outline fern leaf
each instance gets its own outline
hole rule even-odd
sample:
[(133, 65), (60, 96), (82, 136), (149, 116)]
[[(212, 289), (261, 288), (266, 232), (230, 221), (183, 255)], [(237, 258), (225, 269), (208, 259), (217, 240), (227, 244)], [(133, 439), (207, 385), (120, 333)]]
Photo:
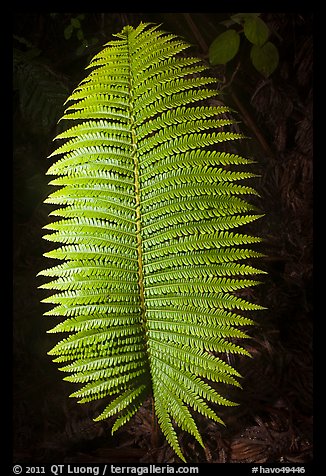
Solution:
[(13, 72), (14, 82), (17, 86), (19, 93), (19, 99), (21, 111), (26, 120), (30, 122), (30, 127), (36, 123), (36, 130), (42, 129), (46, 131), (50, 130), (55, 125), (63, 110), (62, 104), (69, 90), (68, 85), (64, 77), (59, 77), (41, 57), (31, 59), (29, 53), (13, 48)]
[(175, 429), (174, 429), (167, 407), (166, 403), (161, 396), (160, 386), (158, 389), (154, 382), (153, 385), (153, 390), (155, 406), (155, 409), (160, 426), (167, 440), (174, 450), (179, 457), (185, 462), (186, 462), (180, 447)]
[(95, 418), (95, 421), (98, 421), (102, 419), (105, 419), (120, 412), (130, 405), (136, 398), (146, 390), (146, 385), (141, 385), (133, 389), (134, 388), (129, 388), (106, 407), (102, 414)]
[(132, 418), (148, 396), (152, 397), (158, 422), (167, 440), (179, 457), (185, 461), (178, 439), (178, 427), (189, 433), (204, 447), (203, 441), (195, 420), (197, 412), (223, 425), (216, 408), (221, 405), (237, 405), (215, 390), (215, 383), (240, 387), (240, 374), (222, 359), (224, 354), (250, 355), (240, 343), (248, 337), (245, 328), (254, 324), (251, 313), (264, 308), (239, 296), (237, 292), (260, 283), (254, 277), (264, 273), (252, 265), (252, 260), (263, 256), (252, 247), (262, 240), (241, 230), (262, 216), (248, 198), (258, 193), (245, 182), (256, 176), (246, 168), (254, 160), (223, 150), (226, 143), (244, 139), (244, 134), (234, 132), (233, 111), (222, 105), (209, 105), (207, 100), (218, 97), (218, 93), (204, 63), (199, 59), (185, 56), (188, 44), (154, 25), (141, 23), (137, 28), (127, 26), (95, 56), (88, 67), (90, 71), (67, 100), (63, 118), (75, 123), (55, 138), (60, 144), (49, 157), (53, 161), (47, 173), (55, 177), (49, 183), (57, 188), (44, 202), (58, 206), (50, 214), (57, 218), (46, 225), (44, 239), (56, 245), (44, 255), (62, 262), (40, 272), (48, 281), (39, 286), (51, 292), (42, 302), (53, 304), (46, 316), (60, 316), (60, 321), (48, 332), (65, 336), (48, 352), (67, 375), (64, 379), (80, 386), (72, 394), (81, 404), (102, 398), (105, 408), (94, 420), (116, 417), (112, 433)]

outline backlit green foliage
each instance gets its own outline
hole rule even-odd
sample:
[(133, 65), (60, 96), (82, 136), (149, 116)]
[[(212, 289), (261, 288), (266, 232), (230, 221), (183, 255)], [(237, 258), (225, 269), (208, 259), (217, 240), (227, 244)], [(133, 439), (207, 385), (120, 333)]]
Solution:
[(268, 40), (271, 33), (268, 26), (260, 17), (261, 13), (239, 13), (231, 16), (229, 20), (221, 22), (227, 29), (218, 35), (211, 44), (209, 48), (209, 60), (212, 65), (225, 64), (232, 60), (237, 54), (239, 50), (241, 42), (240, 37), (242, 33), (251, 45), (250, 50), (250, 58), (253, 65), (263, 76), (268, 77), (272, 74), (277, 67), (279, 62), (279, 55), (278, 50), (274, 43)]
[(65, 380), (82, 385), (72, 394), (82, 403), (103, 398), (106, 406), (96, 420), (117, 416), (112, 433), (131, 419), (148, 396), (152, 395), (158, 421), (167, 440), (180, 458), (184, 460), (177, 436), (176, 426), (190, 433), (203, 445), (195, 420), (195, 411), (219, 423), (223, 423), (216, 411), (217, 405), (235, 405), (214, 388), (215, 381), (238, 386), (239, 373), (222, 359), (224, 354), (248, 354), (237, 342), (246, 336), (242, 327), (254, 323), (244, 312), (262, 308), (237, 296), (234, 292), (258, 284), (251, 277), (260, 272), (244, 261), (261, 255), (247, 246), (259, 242), (259, 238), (243, 234), (236, 229), (260, 217), (244, 197), (256, 192), (242, 182), (254, 175), (237, 167), (249, 164), (250, 160), (221, 150), (221, 143), (242, 139), (242, 135), (231, 131), (228, 107), (208, 104), (206, 100), (216, 98), (215, 80), (202, 74), (207, 68), (199, 59), (183, 55), (189, 45), (174, 35), (163, 32), (156, 25), (141, 24), (135, 29), (128, 25), (89, 64), (91, 71), (70, 96), (63, 118), (77, 123), (55, 138), (65, 141), (50, 155), (57, 158), (47, 173), (56, 176), (50, 183), (58, 188), (45, 201), (59, 206), (51, 215), (59, 218), (44, 227), (51, 232), (43, 238), (61, 244), (45, 255), (63, 262), (39, 273), (52, 279), (41, 287), (54, 291), (43, 301), (55, 305), (46, 315), (58, 316), (59, 322), (50, 332), (68, 334), (49, 352), (68, 375)]

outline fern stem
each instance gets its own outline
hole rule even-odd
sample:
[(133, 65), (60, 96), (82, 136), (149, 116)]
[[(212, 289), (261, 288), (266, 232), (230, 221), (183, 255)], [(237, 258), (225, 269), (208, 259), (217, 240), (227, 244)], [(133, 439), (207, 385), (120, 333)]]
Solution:
[(142, 228), (141, 211), (141, 195), (139, 171), (139, 164), (137, 156), (137, 139), (135, 129), (135, 125), (133, 110), (133, 83), (131, 62), (132, 60), (132, 55), (130, 52), (129, 36), (127, 32), (128, 52), (128, 56), (130, 68), (129, 71), (129, 78), (128, 89), (130, 101), (129, 106), (129, 116), (131, 135), (132, 145), (131, 156), (133, 161), (134, 167), (135, 200), (136, 208), (136, 226), (137, 248), (138, 274), (138, 282), (140, 302), (141, 323), (145, 329), (146, 321), (145, 315), (146, 311), (145, 304), (144, 277), (142, 253), (143, 255), (141, 234)]
[[(140, 185), (139, 178), (138, 161), (135, 153), (134, 156), (134, 165), (135, 185), (136, 207), (136, 225), (137, 247), (138, 271), (138, 282), (140, 298), (141, 321), (144, 326), (146, 322), (145, 315), (146, 310), (145, 307), (144, 281), (144, 274), (143, 267), (142, 254), (141, 221), (140, 198)], [(133, 140), (135, 135), (133, 130), (132, 132)]]
[(157, 415), (156, 415), (154, 398), (152, 397), (151, 401), (152, 411), (152, 423), (151, 442), (151, 447), (155, 449), (159, 447), (160, 431), (158, 423)]

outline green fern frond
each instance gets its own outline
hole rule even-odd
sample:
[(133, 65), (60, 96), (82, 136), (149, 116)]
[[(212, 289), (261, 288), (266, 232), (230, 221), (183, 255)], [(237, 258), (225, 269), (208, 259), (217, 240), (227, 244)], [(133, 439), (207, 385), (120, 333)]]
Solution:
[(30, 54), (33, 50), (28, 50), (25, 53), (15, 48), (13, 50), (13, 80), (18, 90), (20, 107), (23, 117), (32, 125), (36, 124), (36, 130), (42, 129), (46, 132), (55, 125), (63, 111), (62, 104), (68, 93), (69, 87), (64, 78), (59, 76), (41, 57), (36, 57), (32, 58)]
[(127, 26), (95, 56), (88, 67), (91, 71), (67, 100), (63, 118), (75, 121), (74, 125), (55, 138), (63, 142), (49, 157), (57, 159), (46, 173), (55, 176), (49, 183), (57, 188), (44, 202), (59, 206), (50, 214), (57, 219), (46, 225), (44, 239), (59, 244), (44, 255), (62, 262), (38, 273), (51, 280), (39, 286), (52, 292), (42, 301), (54, 305), (45, 315), (62, 317), (49, 333), (66, 335), (48, 352), (68, 375), (64, 379), (81, 386), (72, 394), (81, 404), (102, 398), (106, 405), (95, 421), (117, 416), (112, 433), (129, 421), (147, 398), (151, 395), (159, 424), (167, 440), (179, 457), (185, 461), (177, 435), (177, 427), (189, 433), (204, 447), (203, 441), (195, 421), (196, 412), (223, 425), (216, 408), (221, 405), (237, 405), (218, 392), (215, 383), (240, 387), (240, 374), (222, 359), (224, 354), (250, 355), (239, 342), (248, 337), (245, 328), (255, 323), (247, 314), (264, 308), (241, 297), (237, 293), (258, 284), (254, 276), (265, 273), (252, 266), (251, 261), (263, 255), (250, 247), (262, 239), (239, 230), (263, 216), (247, 198), (258, 193), (245, 182), (257, 176), (244, 168), (255, 161), (223, 150), (224, 143), (242, 140), (245, 135), (233, 132), (233, 112), (226, 106), (210, 105), (208, 100), (216, 98), (215, 79), (206, 74), (207, 67), (200, 59), (184, 56), (189, 44), (155, 25), (142, 23), (136, 28)]

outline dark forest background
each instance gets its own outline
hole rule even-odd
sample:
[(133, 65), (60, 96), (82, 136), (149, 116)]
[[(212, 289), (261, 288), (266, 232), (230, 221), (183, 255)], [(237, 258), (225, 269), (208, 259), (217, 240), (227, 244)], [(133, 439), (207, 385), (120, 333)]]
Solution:
[[(258, 234), (263, 238), (265, 256), (259, 266), (268, 272), (262, 285), (254, 289), (254, 300), (267, 308), (258, 315), (257, 325), (247, 346), (254, 358), (237, 358), (236, 367), (244, 377), (242, 392), (232, 390), (232, 397), (240, 403), (239, 407), (221, 409), (221, 415), (226, 424), (225, 428), (198, 416), (198, 420), (206, 452), (185, 433), (180, 432), (181, 445), (189, 463), (281, 462), (298, 464), (313, 461), (312, 364), (312, 262), (313, 240), (312, 224), (313, 88), (312, 82), (313, 60), (312, 15), (305, 13), (262, 13), (261, 17), (271, 30), (271, 39), (279, 50), (279, 64), (271, 76), (264, 78), (249, 61), (249, 44), (243, 41), (235, 58), (226, 65), (213, 66), (211, 71), (219, 80), (223, 101), (238, 111), (242, 129), (252, 139), (240, 151), (256, 160), (260, 177), (255, 185), (260, 194), (259, 205), (265, 216), (258, 223)], [(42, 237), (42, 228), (48, 221), (48, 207), (42, 203), (50, 191), (45, 173), (50, 164), (48, 156), (54, 148), (52, 140), (62, 126), (56, 123), (63, 113), (63, 102), (86, 74), (84, 69), (93, 55), (126, 24), (137, 26), (140, 21), (162, 23), (165, 30), (180, 35), (193, 45), (192, 53), (208, 61), (209, 46), (221, 30), (221, 22), (230, 18), (231, 13), (18, 13), (14, 14), (13, 37), (13, 239), (13, 442), (14, 462), (35, 464), (85, 462), (164, 463), (180, 462), (161, 435), (153, 439), (151, 405), (148, 401), (130, 422), (112, 437), (110, 432), (111, 422), (93, 423), (94, 404), (79, 405), (69, 397), (73, 385), (62, 381), (62, 376), (47, 354), (55, 341), (46, 331), (53, 326), (50, 318), (41, 316), (46, 309), (40, 301), (43, 297), (37, 273), (50, 265), (42, 255), (48, 248)]]

